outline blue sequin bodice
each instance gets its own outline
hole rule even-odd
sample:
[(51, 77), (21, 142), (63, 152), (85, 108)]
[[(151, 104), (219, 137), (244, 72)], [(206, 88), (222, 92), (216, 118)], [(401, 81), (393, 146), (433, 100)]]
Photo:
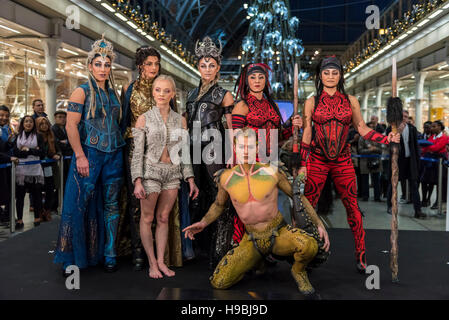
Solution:
[(91, 82), (95, 92), (96, 106), (94, 117), (92, 117), (90, 107), (91, 91), (89, 87), (88, 82), (84, 83), (80, 86), (85, 92), (85, 101), (83, 105), (69, 101), (68, 111), (81, 113), (81, 120), (78, 126), (81, 144), (86, 146), (91, 147), (103, 152), (113, 152), (125, 145), (120, 125), (120, 110), (121, 106), (115, 94), (113, 89), (106, 85), (107, 89), (107, 93), (102, 89), (97, 87), (94, 81)]

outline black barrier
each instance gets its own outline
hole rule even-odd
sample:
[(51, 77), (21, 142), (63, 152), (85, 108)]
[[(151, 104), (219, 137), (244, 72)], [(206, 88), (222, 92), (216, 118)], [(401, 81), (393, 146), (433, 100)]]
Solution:
[[(62, 213), (63, 191), (63, 168), (64, 164), (63, 160), (72, 159), (71, 156), (60, 157), (60, 160), (49, 159), (43, 160), (39, 160), (23, 162), (19, 162), (17, 165), (27, 165), (49, 163), (60, 162), (59, 166), (60, 170), (60, 176), (61, 182), (59, 190), (59, 206), (58, 211)], [(11, 232), (15, 232), (15, 224), (11, 222), (15, 221), (15, 172), (16, 166), (12, 163), (0, 164), (0, 168), (6, 168), (11, 167), (11, 195), (10, 216), (11, 220), (10, 227)], [(443, 164), (449, 166), (449, 161), (441, 158), (438, 159), (425, 157), (420, 157), (421, 161), (434, 162), (440, 163), (439, 167), (438, 192), (438, 214), (442, 216), (442, 176)], [(371, 158), (390, 159), (389, 155), (352, 155), (353, 158)], [(449, 221), (446, 215), (446, 231), (449, 231)], [(447, 196), (449, 199), (449, 191)]]
[(62, 157), (58, 160), (53, 159), (37, 160), (21, 162), (17, 164), (13, 163), (13, 162), (5, 164), (0, 165), (0, 169), (5, 168), (11, 167), (11, 197), (10, 204), (11, 202), (10, 209), (10, 232), (13, 233), (15, 232), (15, 217), (16, 213), (15, 198), (16, 185), (15, 181), (16, 173), (16, 166), (27, 165), (39, 164), (50, 163), (54, 163), (59, 162), (60, 176), (60, 181), (59, 196), (58, 194), (59, 199), (59, 203), (58, 212), (60, 213), (62, 212), (63, 192), (63, 178), (64, 174), (63, 170), (64, 162), (63, 160), (71, 159), (71, 156)]

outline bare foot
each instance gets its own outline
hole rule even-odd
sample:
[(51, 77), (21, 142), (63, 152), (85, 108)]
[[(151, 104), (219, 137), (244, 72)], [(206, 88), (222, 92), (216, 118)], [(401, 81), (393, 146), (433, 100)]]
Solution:
[(149, 275), (151, 278), (158, 279), (163, 278), (163, 276), (159, 270), (157, 264), (155, 264), (152, 268), (150, 265), (149, 271)]
[(158, 262), (158, 264), (159, 270), (163, 272), (166, 276), (171, 277), (175, 276), (175, 272), (169, 269), (164, 263)]

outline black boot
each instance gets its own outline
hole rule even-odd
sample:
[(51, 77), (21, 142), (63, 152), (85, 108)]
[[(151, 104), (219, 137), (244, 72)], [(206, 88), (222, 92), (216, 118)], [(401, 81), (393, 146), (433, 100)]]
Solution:
[(414, 217), (418, 219), (424, 219), (428, 216), (420, 211), (416, 211)]
[(105, 257), (104, 267), (104, 271), (108, 273), (112, 273), (117, 271), (118, 268), (117, 265), (116, 259), (111, 257)]
[(356, 267), (358, 272), (362, 274), (365, 274), (366, 272), (366, 266), (367, 266), (366, 262), (366, 258), (365, 251), (361, 251), (363, 252), (356, 252)]

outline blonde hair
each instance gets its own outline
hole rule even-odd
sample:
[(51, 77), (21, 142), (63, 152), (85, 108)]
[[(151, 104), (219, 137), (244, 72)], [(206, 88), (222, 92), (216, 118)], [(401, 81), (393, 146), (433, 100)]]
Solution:
[(177, 110), (176, 95), (176, 84), (173, 78), (169, 75), (161, 74), (154, 79), (153, 84), (153, 88), (155, 88), (156, 82), (159, 81), (165, 80), (170, 82), (172, 87), (172, 89), (174, 92), (174, 96), (172, 100), (173, 104), (172, 108), (173, 108), (175, 112)]

